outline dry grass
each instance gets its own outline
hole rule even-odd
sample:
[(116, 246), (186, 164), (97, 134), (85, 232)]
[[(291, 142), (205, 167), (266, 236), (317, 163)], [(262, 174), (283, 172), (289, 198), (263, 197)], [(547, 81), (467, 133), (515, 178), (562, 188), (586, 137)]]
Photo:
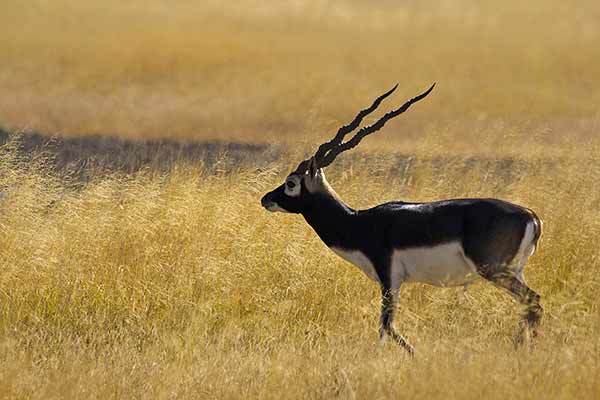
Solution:
[[(77, 174), (56, 172), (45, 157), (24, 158), (14, 141), (0, 148), (0, 397), (9, 398), (476, 398), (600, 398), (600, 311), (597, 300), (600, 283), (598, 237), (600, 233), (598, 140), (599, 92), (591, 89), (597, 81), (600, 6), (593, 2), (441, 2), (380, 3), (377, 7), (357, 2), (249, 2), (227, 5), (217, 1), (193, 2), (81, 2), (60, 0), (4, 3), (0, 17), (0, 88), (0, 122), (11, 129), (23, 127), (67, 134), (118, 132), (127, 137), (177, 137), (262, 142), (272, 139), (296, 143), (326, 136), (390, 83), (401, 80), (402, 92), (390, 102), (397, 104), (435, 79), (441, 83), (432, 96), (364, 145), (369, 157), (344, 157), (326, 173), (335, 189), (357, 209), (392, 199), (424, 201), (448, 197), (497, 196), (531, 207), (546, 221), (542, 244), (526, 270), (529, 283), (542, 294), (546, 315), (536, 349), (515, 351), (512, 344), (519, 309), (507, 295), (483, 283), (463, 291), (407, 284), (395, 326), (417, 347), (417, 357), (410, 361), (399, 347), (377, 344), (378, 287), (330, 252), (298, 216), (268, 214), (258, 206), (261, 194), (280, 182), (305, 147), (278, 161), (260, 155), (234, 169), (207, 168), (202, 162), (180, 161), (167, 170), (142, 168), (135, 172), (88, 170), (86, 183), (70, 181)], [(396, 151), (417, 155), (410, 168), (397, 169)], [(134, 165), (139, 159), (124, 151), (108, 164)], [(473, 162), (462, 155), (484, 154), (491, 163)], [(509, 156), (528, 163), (505, 163)]]
[(466, 297), (460, 289), (435, 289), (421, 285), (405, 286), (396, 326), (417, 346), (418, 356), (410, 361), (400, 348), (377, 344), (379, 298), (377, 286), (326, 249), (299, 217), (267, 214), (258, 206), (261, 194), (279, 182), (285, 171), (278, 162), (257, 172), (250, 170), (206, 176), (200, 167), (181, 164), (169, 174), (99, 175), (82, 189), (72, 190), (61, 180), (48, 173), (43, 158), (25, 164), (14, 157), (10, 142), (0, 164), (3, 193), (0, 223), (1, 258), (0, 263), (0, 396), (20, 398), (175, 398), (360, 398), (373, 397), (444, 398), (594, 398), (600, 395), (600, 313), (596, 299), (599, 288), (597, 236), (600, 232), (597, 185), (600, 169), (586, 160), (562, 164), (550, 174), (519, 173), (508, 186), (503, 178), (481, 168), (465, 175), (462, 161), (446, 162), (442, 173), (430, 162), (417, 162), (409, 175), (388, 173), (388, 159), (367, 166), (358, 162), (353, 172), (335, 168), (328, 173), (337, 190), (353, 205), (361, 207), (391, 199), (428, 200), (443, 197), (496, 195), (534, 207), (546, 222), (541, 248), (528, 266), (528, 280), (542, 295), (547, 312), (539, 342), (533, 351), (512, 350), (519, 308), (505, 294), (484, 283), (470, 288)]
[(362, 105), (397, 81), (401, 90), (387, 105), (398, 104), (437, 81), (436, 92), (401, 122), (390, 123), (387, 136), (368, 140), (377, 147), (392, 145), (410, 151), (423, 141), (423, 132), (435, 134), (437, 143), (446, 151), (462, 153), (485, 152), (493, 154), (505, 136), (514, 137), (533, 150), (546, 153), (566, 143), (596, 136), (600, 93), (594, 89), (598, 78), (600, 27), (597, 23), (600, 11), (597, 1), (505, 1), (434, 1), (380, 2), (376, 5), (352, 1), (324, 1), (266, 2), (178, 1), (176, 6), (167, 1), (115, 1), (39, 0), (4, 4), (0, 16), (0, 51), (3, 57), (0, 67), (0, 122), (10, 129), (22, 128), (73, 135), (84, 133), (118, 134), (130, 137), (177, 137), (262, 142), (269, 140), (308, 141), (328, 135)]

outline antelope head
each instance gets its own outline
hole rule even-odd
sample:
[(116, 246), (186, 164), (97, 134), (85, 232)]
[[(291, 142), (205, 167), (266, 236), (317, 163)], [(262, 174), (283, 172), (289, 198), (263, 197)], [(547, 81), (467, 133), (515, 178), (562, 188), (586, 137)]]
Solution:
[(260, 204), (266, 209), (273, 212), (277, 211), (291, 213), (301, 213), (315, 203), (315, 198), (324, 196), (338, 199), (336, 195), (327, 182), (323, 169), (331, 164), (339, 154), (355, 147), (367, 136), (381, 129), (387, 121), (403, 113), (413, 104), (426, 97), (433, 90), (435, 83), (427, 91), (407, 101), (400, 107), (387, 113), (372, 125), (361, 127), (350, 140), (344, 141), (346, 136), (357, 129), (365, 117), (377, 109), (381, 102), (395, 91), (398, 85), (376, 98), (371, 106), (360, 111), (350, 123), (341, 127), (332, 139), (320, 145), (315, 154), (311, 157), (303, 161), (288, 175), (283, 184), (263, 196)]

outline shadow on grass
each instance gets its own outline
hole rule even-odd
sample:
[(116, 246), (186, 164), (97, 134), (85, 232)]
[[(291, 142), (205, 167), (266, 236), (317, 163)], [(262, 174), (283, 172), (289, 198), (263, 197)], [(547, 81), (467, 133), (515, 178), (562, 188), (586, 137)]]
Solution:
[[(210, 141), (140, 140), (121, 139), (109, 136), (57, 137), (34, 132), (11, 133), (0, 128), (0, 146), (12, 141), (18, 158), (27, 161), (43, 155), (54, 171), (64, 173), (84, 183), (98, 174), (118, 172), (129, 174), (144, 170), (168, 174), (176, 164), (187, 163), (202, 166), (206, 174), (230, 173), (244, 169), (257, 169), (266, 167), (290, 159), (290, 152), (281, 145)], [(344, 170), (363, 168), (371, 170), (370, 166), (377, 165), (386, 167), (373, 169), (373, 175), (387, 177), (411, 174), (417, 166), (426, 165), (432, 174), (443, 174), (448, 168), (466, 174), (473, 170), (484, 171), (498, 179), (501, 184), (509, 184), (522, 175), (537, 175), (547, 173), (560, 166), (560, 159), (524, 160), (513, 157), (482, 157), (434, 156), (419, 158), (409, 154), (394, 153), (386, 154), (373, 154), (354, 152), (342, 156), (336, 162), (337, 169)], [(293, 160), (288, 163), (292, 169), (299, 160)]]
[(77, 173), (83, 179), (93, 174), (116, 172), (131, 173), (143, 170), (150, 170), (160, 172), (168, 172), (178, 163), (188, 163), (194, 165), (202, 164), (204, 169), (210, 172), (231, 172), (237, 169), (255, 166), (275, 161), (279, 157), (280, 150), (273, 146), (261, 144), (209, 141), (199, 142), (168, 140), (129, 140), (106, 136), (60, 137), (46, 135), (36, 132), (11, 133), (0, 128), (0, 146), (12, 142), (18, 158), (25, 161), (44, 156), (52, 169), (58, 172)]

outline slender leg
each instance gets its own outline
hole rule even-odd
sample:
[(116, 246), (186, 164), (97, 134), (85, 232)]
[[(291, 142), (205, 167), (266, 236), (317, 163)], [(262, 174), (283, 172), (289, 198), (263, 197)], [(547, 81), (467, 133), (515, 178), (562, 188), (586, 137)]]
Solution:
[(388, 288), (382, 287), (382, 305), (381, 316), (380, 335), (380, 339), (384, 340), (387, 333), (394, 341), (408, 351), (408, 352), (412, 357), (414, 354), (414, 349), (403, 337), (394, 330), (393, 325), (394, 316), (398, 299), (399, 292), (399, 288)]
[(519, 276), (512, 272), (503, 272), (494, 274), (488, 278), (491, 282), (497, 286), (508, 290), (513, 297), (522, 304), (526, 306), (526, 310), (520, 323), (520, 330), (517, 339), (517, 345), (521, 345), (529, 333), (535, 339), (543, 314), (543, 309), (540, 303), (540, 295), (527, 286), (523, 278), (522, 274)]

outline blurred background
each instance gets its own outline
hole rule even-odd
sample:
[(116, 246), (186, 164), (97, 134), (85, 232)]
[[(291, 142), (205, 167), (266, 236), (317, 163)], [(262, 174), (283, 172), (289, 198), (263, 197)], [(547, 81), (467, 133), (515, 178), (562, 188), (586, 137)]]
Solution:
[(600, 5), (592, 1), (430, 1), (256, 1), (230, 3), (219, 1), (83, 1), (67, 0), (3, 1), (0, 16), (0, 88), (0, 126), (7, 130), (25, 130), (65, 136), (98, 134), (132, 138), (182, 138), (200, 141), (309, 143), (327, 138), (379, 94), (399, 82), (399, 89), (381, 108), (381, 112), (399, 105), (437, 81), (438, 85), (430, 97), (386, 128), (387, 133), (368, 138), (366, 147), (410, 151), (421, 146), (447, 153), (518, 153), (522, 158), (533, 152), (552, 153), (568, 143), (588, 143), (597, 137), (600, 95), (597, 85), (600, 74)]

